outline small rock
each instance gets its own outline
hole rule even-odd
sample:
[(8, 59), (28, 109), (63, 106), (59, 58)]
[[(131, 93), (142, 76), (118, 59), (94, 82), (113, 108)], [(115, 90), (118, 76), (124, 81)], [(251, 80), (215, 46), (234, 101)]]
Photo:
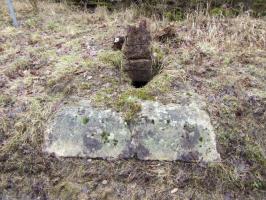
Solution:
[(86, 76), (88, 77), (85, 79), (90, 80), (94, 77), (90, 76)]
[(103, 180), (102, 183), (104, 185), (105, 185), (109, 182), (107, 180)]
[(117, 36), (119, 37), (115, 37), (113, 43), (113, 47), (111, 47), (115, 50), (122, 50), (123, 45), (125, 40), (125, 37), (121, 36)]
[(173, 194), (177, 192), (178, 190), (178, 188), (175, 188), (171, 190), (171, 194)]

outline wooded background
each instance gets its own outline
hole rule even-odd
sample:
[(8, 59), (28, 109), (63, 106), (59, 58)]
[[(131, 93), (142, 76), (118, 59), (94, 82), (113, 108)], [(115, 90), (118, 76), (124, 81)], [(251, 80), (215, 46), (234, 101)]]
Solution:
[(266, 16), (266, 0), (130, 0), (70, 0), (66, 1), (89, 7), (98, 6), (96, 5), (106, 6), (111, 9), (121, 6), (128, 6), (134, 4), (145, 10), (147, 14), (154, 14), (165, 15), (174, 20), (183, 17), (184, 13), (193, 10), (207, 10), (209, 13), (219, 15), (217, 14), (230, 15), (237, 15), (242, 12), (249, 11), (252, 15), (257, 16)]

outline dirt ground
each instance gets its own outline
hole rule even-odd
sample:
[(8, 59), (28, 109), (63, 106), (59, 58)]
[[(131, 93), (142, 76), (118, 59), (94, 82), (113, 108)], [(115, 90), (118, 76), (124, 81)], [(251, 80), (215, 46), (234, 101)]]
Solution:
[[(159, 74), (143, 88), (134, 88), (125, 74), (121, 73), (123, 58), (121, 52), (111, 50), (114, 36), (124, 35), (127, 25), (136, 23), (142, 18), (135, 7), (111, 13), (103, 8), (97, 8), (94, 12), (79, 10), (58, 3), (40, 2), (39, 13), (33, 12), (29, 4), (15, 1), (15, 6), (20, 27), (16, 29), (12, 27), (4, 0), (0, 0), (0, 155), (0, 199), (182, 199), (266, 199), (266, 23), (265, 19), (256, 19), (244, 14), (234, 18), (212, 17), (197, 13), (189, 14), (184, 21), (170, 23), (166, 19), (148, 18), (153, 37), (166, 27), (171, 26), (176, 35), (153, 40), (153, 48), (158, 60)], [(62, 104), (80, 99), (89, 100), (95, 106), (112, 108), (123, 113), (131, 121), (138, 110), (126, 100), (129, 95), (143, 99), (155, 100), (165, 103), (175, 102), (181, 84), (187, 84), (207, 102), (206, 109), (210, 115), (217, 136), (218, 148), (223, 162), (208, 164), (195, 163), (125, 160), (96, 160), (76, 158), (59, 158), (42, 152), (43, 137), (48, 120)]]

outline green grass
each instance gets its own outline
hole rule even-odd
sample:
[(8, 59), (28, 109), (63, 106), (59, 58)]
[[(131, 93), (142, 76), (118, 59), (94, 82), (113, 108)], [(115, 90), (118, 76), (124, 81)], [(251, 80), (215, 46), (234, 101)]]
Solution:
[[(17, 30), (10, 25), (10, 19), (6, 9), (0, 7), (0, 34), (2, 51), (0, 58), (0, 81), (2, 76), (7, 79), (5, 86), (1, 88), (0, 101), (0, 180), (0, 191), (12, 195), (16, 199), (23, 195), (27, 195), (37, 199), (44, 194), (50, 199), (135, 199), (224, 199), (227, 194), (243, 199), (262, 199), (265, 195), (265, 128), (264, 123), (265, 113), (259, 114), (265, 104), (265, 36), (266, 22), (261, 19), (255, 19), (245, 15), (235, 18), (213, 17), (199, 13), (188, 14), (185, 20), (171, 23), (177, 32), (177, 37), (155, 45), (154, 50), (158, 56), (156, 68), (159, 73), (143, 88), (133, 88), (125, 74), (120, 75), (123, 64), (123, 53), (110, 50), (112, 37), (123, 32), (125, 27), (138, 21), (137, 11), (132, 8), (122, 11), (108, 12), (104, 9), (97, 9), (96, 13), (80, 12), (65, 5), (42, 1), (39, 5), (41, 11), (33, 16), (25, 2), (14, 1), (18, 17), (23, 25)], [(91, 105), (115, 110), (121, 113), (130, 125), (142, 108), (139, 101), (158, 101), (164, 104), (173, 103), (189, 103), (189, 99), (199, 97), (192, 95), (195, 91), (207, 104), (206, 109), (210, 115), (222, 159), (222, 163), (208, 165), (177, 162), (139, 161), (134, 159), (113, 161), (107, 160), (72, 158), (58, 158), (43, 152), (43, 141), (47, 125), (58, 109), (66, 103), (72, 103), (80, 99), (91, 100)], [(168, 20), (148, 19), (153, 34), (169, 25)], [(90, 49), (86, 47), (91, 41), (99, 50), (96, 57), (90, 56)], [(86, 116), (79, 121), (84, 125), (88, 124), (90, 119)], [(108, 141), (108, 133), (103, 134), (103, 140)], [(117, 145), (118, 141), (114, 140), (106, 144)], [(174, 195), (170, 192), (175, 188), (179, 189)], [(100, 184), (107, 179), (108, 185)], [(79, 33), (88, 31), (85, 36)], [(168, 16), (174, 18), (179, 16)]]
[(0, 96), (0, 105), (1, 107), (5, 107), (12, 104), (13, 102), (14, 104), (14, 99), (12, 98), (13, 97), (8, 95), (2, 94)]
[(122, 55), (121, 51), (105, 51), (101, 52), (98, 56), (99, 60), (104, 63), (107, 64), (108, 64), (118, 69), (122, 69), (123, 61), (123, 53)]

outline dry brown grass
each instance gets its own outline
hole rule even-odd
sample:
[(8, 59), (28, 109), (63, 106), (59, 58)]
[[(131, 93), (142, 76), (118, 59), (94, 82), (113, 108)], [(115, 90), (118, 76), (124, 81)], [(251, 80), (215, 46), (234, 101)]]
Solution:
[[(265, 95), (266, 75), (266, 20), (251, 18), (248, 14), (233, 18), (207, 16), (201, 13), (188, 14), (183, 22), (171, 22), (178, 36), (163, 42), (154, 41), (154, 48), (163, 55), (162, 64), (165, 68), (146, 87), (139, 89), (132, 88), (126, 76), (119, 80), (119, 66), (122, 58), (111, 50), (113, 36), (124, 34), (127, 25), (138, 21), (141, 17), (134, 8), (110, 13), (102, 7), (91, 13), (70, 8), (63, 4), (40, 2), (38, 14), (34, 13), (28, 3), (15, 1), (15, 5), (21, 28), (15, 30), (10, 24), (10, 20), (5, 6), (0, 8), (0, 152), (0, 199), (3, 192), (15, 199), (109, 199), (222, 199), (226, 198), (237, 199), (264, 199), (266, 181), (265, 141), (266, 99)], [(131, 111), (112, 103), (115, 100), (125, 106), (128, 96), (150, 99), (155, 99), (164, 103), (174, 102), (181, 82), (188, 85), (205, 99), (217, 136), (223, 162), (217, 165), (205, 165), (176, 162), (146, 162), (134, 160), (105, 161), (99, 160), (55, 158), (42, 152), (43, 135), (47, 121), (54, 112), (65, 102), (74, 101), (78, 98), (90, 99), (96, 106), (112, 107), (132, 116), (136, 105)], [(170, 24), (166, 19), (160, 20), (154, 17), (148, 19), (153, 35)], [(101, 184), (107, 179), (107, 184)]]

